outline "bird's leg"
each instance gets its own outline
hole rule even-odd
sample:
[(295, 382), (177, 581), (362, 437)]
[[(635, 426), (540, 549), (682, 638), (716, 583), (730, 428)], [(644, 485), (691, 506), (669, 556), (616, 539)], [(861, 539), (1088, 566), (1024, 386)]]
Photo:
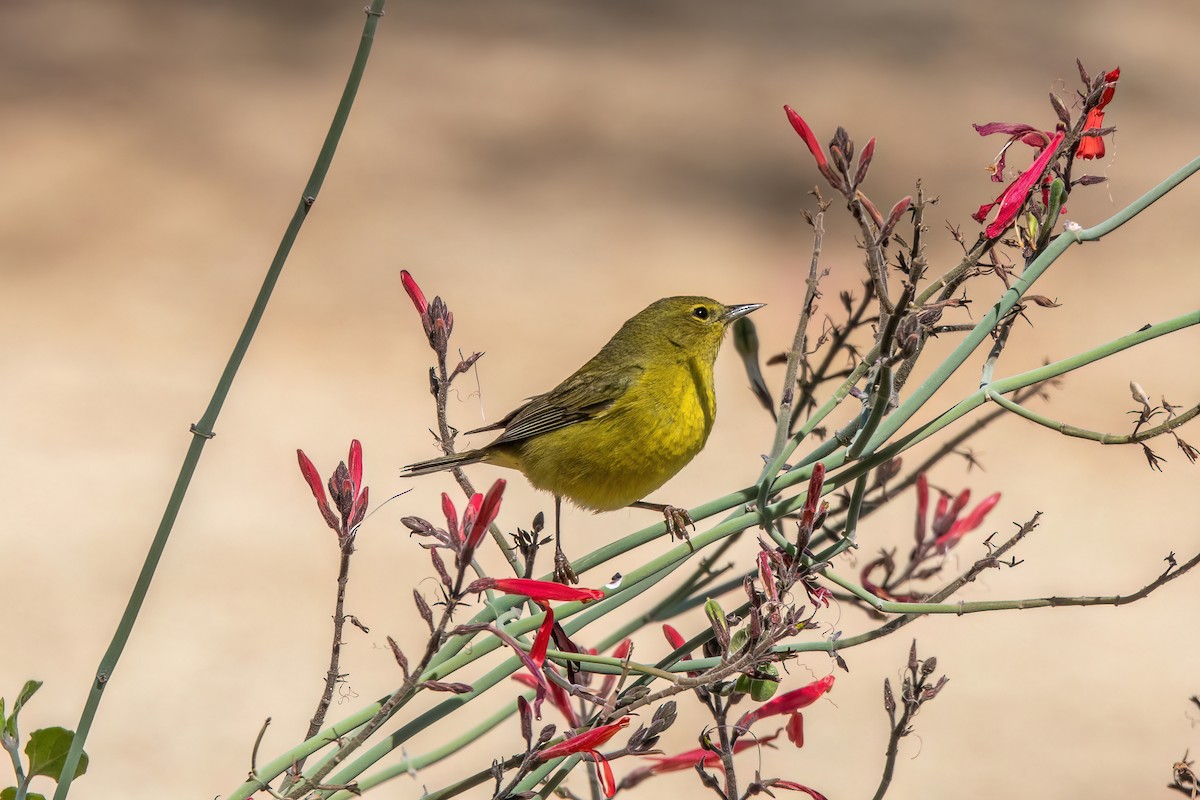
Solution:
[(636, 501), (630, 505), (637, 508), (656, 511), (663, 515), (666, 529), (672, 540), (683, 539), (688, 545), (690, 550), (694, 552), (687, 529), (690, 525), (694, 529), (694, 521), (687, 510), (666, 504), (661, 504), (642, 501)]
[(555, 494), (555, 541), (554, 574), (556, 581), (563, 584), (578, 584), (578, 578), (561, 547), (561, 497)]

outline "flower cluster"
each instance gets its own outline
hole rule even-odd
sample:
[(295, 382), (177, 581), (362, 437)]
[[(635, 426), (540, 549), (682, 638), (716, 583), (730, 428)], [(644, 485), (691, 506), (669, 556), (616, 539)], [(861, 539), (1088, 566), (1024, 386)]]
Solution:
[[(325, 522), (338, 536), (343, 547), (351, 547), (356, 530), (365, 516), (369, 502), (369, 489), (362, 485), (362, 445), (356, 438), (351, 443), (347, 462), (340, 462), (328, 481), (329, 496), (313, 463), (303, 451), (298, 449), (297, 454), (300, 470), (314, 497)], [(333, 498), (333, 506), (330, 505), (329, 497)]]
[[(1009, 137), (988, 169), (993, 181), (1003, 183), (1007, 155), (1011, 146), (1020, 142), (1039, 151), (1029, 168), (1019, 174), (994, 201), (980, 206), (972, 217), (982, 224), (997, 206), (996, 218), (983, 231), (988, 239), (997, 239), (1010, 227), (1025, 208), (1035, 189), (1042, 188), (1042, 205), (1048, 209), (1042, 224), (1053, 224), (1049, 198), (1056, 171), (1064, 175), (1069, 173), (1069, 167), (1054, 167), (1059, 157), (1072, 154), (1079, 159), (1102, 158), (1105, 154), (1104, 136), (1113, 130), (1103, 127), (1105, 107), (1112, 101), (1120, 74), (1120, 68), (1107, 72), (1093, 81), (1079, 63), (1080, 74), (1087, 91), (1082, 94), (1085, 116), (1076, 127), (1072, 142), (1078, 141), (1073, 150), (1062, 147), (1072, 123), (1071, 116), (1064, 103), (1054, 94), (1049, 95), (1058, 119), (1058, 129), (1052, 133), (1035, 126), (1023, 123), (992, 122), (973, 126), (981, 136), (1000, 134)], [(1072, 182), (1085, 185), (1104, 180), (1093, 176), (1084, 176)]]
[[(990, 494), (967, 514), (963, 514), (970, 500), (971, 494), (968, 488), (954, 495), (941, 491), (934, 511), (931, 526), (929, 518), (929, 487), (927, 476), (923, 473), (916, 478), (917, 505), (914, 537), (916, 541), (904, 569), (898, 569), (892, 552), (885, 552), (864, 566), (859, 577), (863, 586), (878, 597), (900, 601), (919, 601), (923, 596), (919, 593), (898, 593), (896, 588), (907, 581), (927, 579), (940, 573), (943, 563), (942, 556), (959, 544), (965, 535), (979, 528), (1002, 497), (999, 492)], [(883, 575), (876, 578), (875, 573), (881, 570)]]

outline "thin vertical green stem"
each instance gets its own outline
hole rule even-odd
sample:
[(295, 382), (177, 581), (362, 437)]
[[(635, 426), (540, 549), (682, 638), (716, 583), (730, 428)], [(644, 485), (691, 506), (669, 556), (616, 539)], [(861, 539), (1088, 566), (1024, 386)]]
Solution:
[(284, 234), (252, 308), (207, 407), (199, 421), (190, 427), (193, 437), (142, 568), (109, 646), (103, 656), (91, 686), (69, 751), (60, 774), (54, 800), (66, 800), (77, 766), (105, 689), (123, 652), (146, 596), (206, 442), (214, 436), (213, 428), (302, 225), (318, 194), (328, 171), (359, 87), (385, 0), (372, 0), (358, 50), (339, 104), (321, 150), (292, 218)]

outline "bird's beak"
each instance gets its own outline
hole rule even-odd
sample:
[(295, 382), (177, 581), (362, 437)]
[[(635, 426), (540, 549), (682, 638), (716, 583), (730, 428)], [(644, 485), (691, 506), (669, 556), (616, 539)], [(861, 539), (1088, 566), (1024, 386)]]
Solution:
[(766, 305), (765, 303), (755, 303), (751, 304), (743, 304), (728, 306), (721, 318), (723, 322), (730, 323), (753, 312), (754, 311)]

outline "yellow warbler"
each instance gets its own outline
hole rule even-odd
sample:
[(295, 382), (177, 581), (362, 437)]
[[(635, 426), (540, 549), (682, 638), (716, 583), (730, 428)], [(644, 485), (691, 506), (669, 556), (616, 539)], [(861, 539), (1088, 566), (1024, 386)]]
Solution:
[(687, 514), (669, 506), (637, 502), (679, 472), (704, 446), (713, 427), (715, 408), (713, 365), (728, 325), (764, 304), (724, 305), (706, 297), (684, 296), (659, 299), (627, 321), (598, 354), (551, 391), (534, 397), (496, 423), (467, 433), (500, 430), (498, 438), (483, 447), (405, 466), (404, 475), (420, 475), (483, 461), (520, 470), (535, 488), (551, 492), (556, 498), (556, 541), (555, 572), (560, 581), (575, 581), (559, 541), (560, 500), (565, 497), (583, 508), (600, 511), (638, 505), (665, 512), (671, 533), (681, 532)]

